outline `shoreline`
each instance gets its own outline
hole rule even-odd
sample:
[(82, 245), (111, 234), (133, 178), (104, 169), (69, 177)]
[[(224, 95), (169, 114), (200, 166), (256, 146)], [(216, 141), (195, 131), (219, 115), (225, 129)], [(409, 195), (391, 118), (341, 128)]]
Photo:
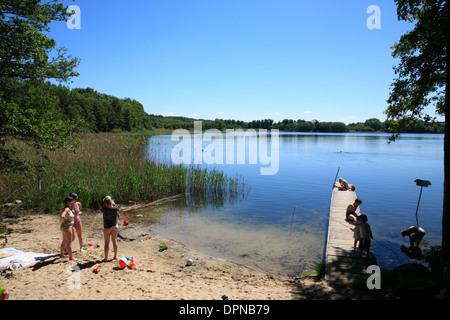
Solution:
[[(63, 299), (86, 300), (221, 300), (224, 296), (231, 300), (295, 300), (299, 299), (328, 300), (352, 299), (343, 288), (334, 288), (325, 281), (313, 276), (290, 278), (272, 276), (251, 269), (245, 266), (219, 258), (206, 256), (175, 240), (162, 238), (141, 232), (132, 226), (124, 227), (119, 225), (119, 231), (132, 230), (138, 232), (134, 241), (118, 238), (118, 256), (133, 257), (137, 266), (135, 269), (119, 269), (114, 261), (102, 263), (104, 242), (103, 238), (102, 217), (100, 211), (83, 211), (81, 218), (83, 225), (83, 242), (93, 246), (74, 254), (76, 261), (70, 261), (66, 258), (59, 258), (59, 249), (61, 242), (61, 234), (58, 214), (26, 213), (19, 211), (13, 215), (2, 214), (2, 225), (6, 228), (8, 239), (8, 247), (13, 247), (23, 251), (56, 255), (15, 271), (8, 271), (13, 275), (8, 278), (0, 277), (1, 285), (10, 291), (10, 300), (59, 300)], [(72, 243), (73, 252), (79, 247), (78, 237)], [(168, 249), (160, 252), (159, 247), (160, 243), (167, 243)], [(187, 258), (193, 259), (193, 266), (186, 266)], [(72, 273), (71, 266), (79, 266), (79, 272)], [(100, 265), (99, 273), (93, 273), (93, 268)], [(78, 284), (78, 288), (71, 288), (70, 281)], [(112, 246), (109, 256), (113, 257)], [(4, 242), (4, 233), (0, 237)]]

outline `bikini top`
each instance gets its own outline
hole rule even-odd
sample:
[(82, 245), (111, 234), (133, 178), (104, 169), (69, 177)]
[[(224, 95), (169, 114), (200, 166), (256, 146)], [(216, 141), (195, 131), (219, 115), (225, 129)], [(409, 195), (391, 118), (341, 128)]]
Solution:
[(73, 221), (74, 219), (74, 217), (73, 210), (66, 206), (67, 207), (64, 207), (69, 209), (69, 212), (68, 221)]

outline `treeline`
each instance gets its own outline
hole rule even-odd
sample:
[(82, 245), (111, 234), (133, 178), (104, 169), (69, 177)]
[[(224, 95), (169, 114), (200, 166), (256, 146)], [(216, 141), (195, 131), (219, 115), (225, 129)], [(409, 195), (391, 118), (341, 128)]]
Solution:
[[(351, 123), (347, 125), (342, 122), (320, 122), (317, 120), (308, 121), (300, 119), (299, 120), (287, 119), (277, 122), (271, 119), (255, 120), (247, 122), (236, 120), (224, 120), (220, 119), (210, 120), (202, 120), (202, 129), (205, 130), (214, 128), (223, 131), (227, 129), (265, 129), (269, 130), (273, 129), (277, 129), (284, 132), (330, 132), (334, 133), (357, 132), (389, 132), (389, 121), (382, 122), (378, 119), (372, 118), (363, 122)], [(152, 127), (157, 128), (171, 130), (182, 128), (190, 130), (194, 129), (194, 119), (183, 117), (164, 117), (160, 115), (150, 115)], [(444, 122), (437, 122), (431, 125), (421, 121), (406, 130), (407, 133), (444, 133)]]
[[(225, 120), (221, 119), (209, 120), (198, 119), (176, 116), (165, 116), (145, 113), (142, 103), (130, 98), (121, 99), (110, 95), (100, 93), (90, 88), (82, 89), (78, 88), (72, 89), (62, 86), (51, 85), (49, 90), (53, 90), (59, 101), (59, 106), (62, 116), (75, 118), (81, 121), (81, 127), (82, 131), (99, 132), (150, 132), (158, 129), (173, 130), (181, 128), (190, 130), (194, 130), (194, 120), (202, 120), (202, 130), (215, 129), (223, 131), (227, 129), (265, 129), (269, 130), (276, 129), (286, 132), (334, 132), (338, 133), (353, 132), (389, 132), (389, 122), (373, 118), (369, 119), (364, 122), (351, 123), (347, 125), (342, 122), (320, 122), (316, 119), (312, 121), (287, 119), (277, 122), (271, 119), (257, 120), (246, 122), (239, 120)], [(444, 122), (437, 122), (430, 126), (424, 122), (419, 122), (407, 130), (408, 133), (444, 133)]]
[[(341, 122), (320, 122), (316, 120), (308, 121), (299, 119), (298, 121), (287, 119), (273, 124), (273, 128), (279, 129), (280, 131), (299, 132), (334, 132), (338, 133), (353, 132), (389, 132), (389, 121), (387, 120), (383, 122), (376, 118), (371, 118), (363, 122), (351, 123), (347, 125)], [(422, 121), (415, 124), (406, 130), (407, 133), (444, 133), (444, 122), (437, 122), (432, 125)]]

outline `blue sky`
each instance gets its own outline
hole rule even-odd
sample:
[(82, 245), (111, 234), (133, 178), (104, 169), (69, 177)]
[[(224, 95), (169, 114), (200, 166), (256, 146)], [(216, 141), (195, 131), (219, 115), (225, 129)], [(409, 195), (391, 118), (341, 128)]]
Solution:
[[(385, 0), (319, 0), (315, 1), (287, 0), (80, 0), (64, 2), (80, 6), (80, 29), (69, 29), (64, 22), (54, 24), (51, 33), (58, 45), (66, 47), (70, 54), (82, 60), (78, 69), (80, 76), (72, 79), (71, 87), (91, 88), (121, 98), (129, 97), (142, 103), (148, 114), (175, 115), (206, 119), (231, 119), (248, 121), (262, 119), (298, 119), (326, 121), (358, 122), (374, 117), (384, 121), (390, 85), (395, 77), (393, 69), (396, 62), (391, 55), (391, 46), (413, 25), (397, 21), (395, 2)], [(380, 29), (369, 29), (366, 23), (373, 13), (366, 13), (370, 4), (380, 7)]]

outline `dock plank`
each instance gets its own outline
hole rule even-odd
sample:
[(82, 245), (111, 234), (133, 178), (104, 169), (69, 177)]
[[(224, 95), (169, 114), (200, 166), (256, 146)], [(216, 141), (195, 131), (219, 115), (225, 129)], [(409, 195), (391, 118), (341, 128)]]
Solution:
[[(359, 249), (357, 248), (355, 252), (353, 251), (354, 245), (353, 230), (354, 226), (345, 221), (345, 215), (347, 206), (355, 200), (357, 196), (355, 192), (347, 191), (340, 191), (335, 187), (332, 192), (332, 196), (330, 208), (329, 222), (325, 253), (325, 279), (329, 281), (343, 282), (345, 283), (357, 280), (364, 280), (370, 276), (366, 272), (368, 266), (372, 265), (376, 265), (376, 257), (371, 249), (368, 259), (364, 252), (362, 258), (359, 257)], [(359, 213), (359, 207), (356, 212)]]

